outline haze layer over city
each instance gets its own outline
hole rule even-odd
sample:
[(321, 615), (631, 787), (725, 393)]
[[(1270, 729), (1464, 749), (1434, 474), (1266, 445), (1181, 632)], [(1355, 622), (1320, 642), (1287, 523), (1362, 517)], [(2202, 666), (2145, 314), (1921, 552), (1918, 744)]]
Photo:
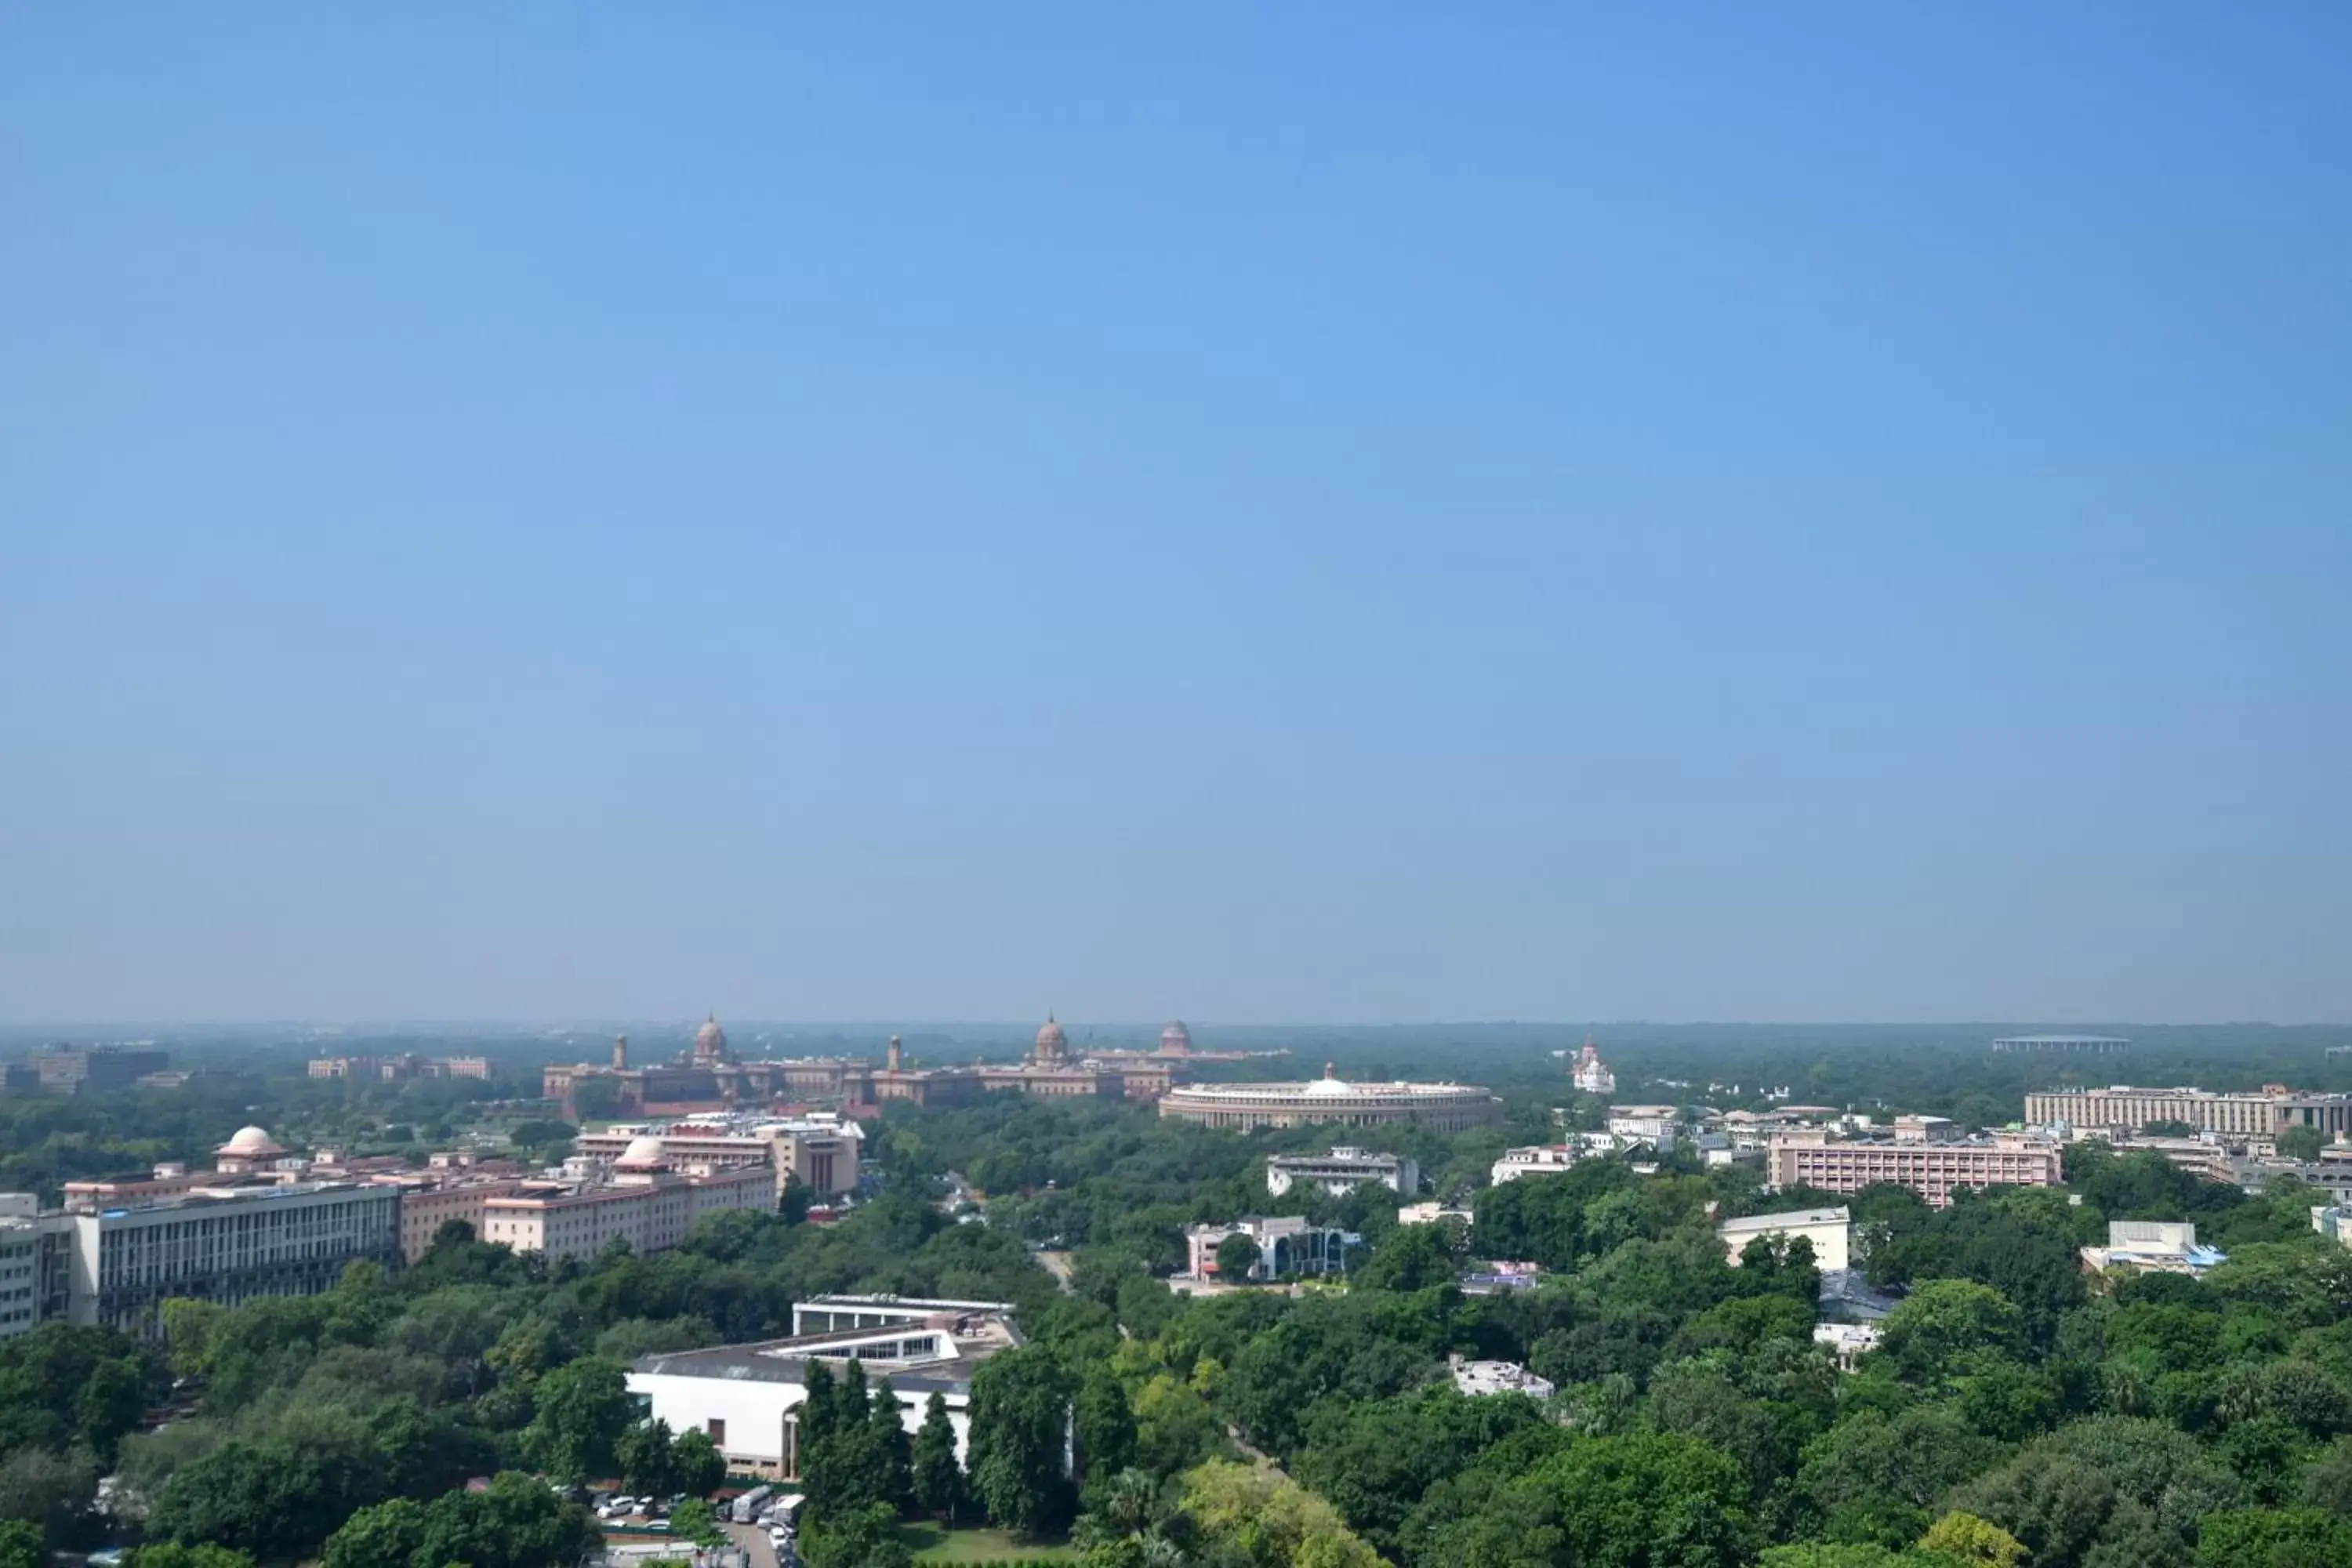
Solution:
[(2352, 1562), (2352, 13), (2339, 6), (1812, 7), (330, 6), (223, 3), (0, 10), (0, 1568), (2329, 1568)]

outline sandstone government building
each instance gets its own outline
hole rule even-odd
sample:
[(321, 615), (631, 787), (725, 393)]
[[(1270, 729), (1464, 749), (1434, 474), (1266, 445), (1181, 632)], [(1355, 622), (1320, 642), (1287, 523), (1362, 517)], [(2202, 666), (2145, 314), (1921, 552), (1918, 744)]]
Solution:
[(1324, 1078), (1307, 1082), (1189, 1084), (1172, 1087), (1158, 1099), (1161, 1117), (1226, 1128), (1284, 1127), (1332, 1124), (1360, 1127), (1406, 1124), (1448, 1132), (1502, 1121), (1502, 1101), (1483, 1086), (1440, 1082), (1348, 1082), (1338, 1079), (1331, 1065), (1327, 1063)]

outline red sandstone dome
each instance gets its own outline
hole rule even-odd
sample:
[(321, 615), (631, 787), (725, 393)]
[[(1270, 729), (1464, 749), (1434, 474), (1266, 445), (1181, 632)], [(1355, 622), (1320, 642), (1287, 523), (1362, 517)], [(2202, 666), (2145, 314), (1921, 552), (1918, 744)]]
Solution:
[(1039, 1030), (1035, 1038), (1035, 1048), (1038, 1055), (1044, 1057), (1057, 1055), (1066, 1048), (1066, 1039), (1063, 1027), (1050, 1015), (1047, 1023)]
[(1163, 1030), (1160, 1038), (1160, 1050), (1169, 1054), (1186, 1054), (1192, 1049), (1192, 1041), (1187, 1027), (1180, 1019), (1170, 1023)]
[(698, 1057), (716, 1057), (723, 1053), (727, 1042), (724, 1031), (717, 1023), (713, 1013), (698, 1030), (695, 1037), (695, 1050)]

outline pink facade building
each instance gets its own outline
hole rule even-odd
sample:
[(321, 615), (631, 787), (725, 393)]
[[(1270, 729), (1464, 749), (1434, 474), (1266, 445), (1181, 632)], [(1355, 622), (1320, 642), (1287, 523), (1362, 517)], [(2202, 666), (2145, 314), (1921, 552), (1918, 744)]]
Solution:
[(1774, 1131), (1768, 1143), (1767, 1180), (1774, 1188), (1805, 1186), (1833, 1193), (1851, 1193), (1879, 1183), (1908, 1186), (1933, 1206), (1946, 1206), (1958, 1191), (2000, 1185), (2055, 1186), (2061, 1180), (2061, 1148), (2054, 1141), (2035, 1134), (2004, 1131), (1966, 1140), (1936, 1138), (1933, 1133), (1886, 1140), (1841, 1139), (1824, 1128)]

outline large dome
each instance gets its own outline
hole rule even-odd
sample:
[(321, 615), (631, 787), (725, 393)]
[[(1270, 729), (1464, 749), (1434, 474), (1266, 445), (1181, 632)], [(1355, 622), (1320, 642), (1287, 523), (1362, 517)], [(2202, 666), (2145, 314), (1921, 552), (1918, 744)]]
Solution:
[(264, 1128), (257, 1125), (247, 1125), (236, 1131), (227, 1143), (217, 1152), (222, 1154), (257, 1156), (279, 1153), (283, 1152)]
[(633, 1139), (615, 1163), (616, 1168), (649, 1170), (660, 1167), (666, 1161), (666, 1147), (659, 1136), (643, 1135)]
[(1318, 1098), (1346, 1097), (1355, 1092), (1350, 1085), (1336, 1079), (1334, 1063), (1327, 1062), (1324, 1077), (1307, 1083), (1302, 1091), (1305, 1095)]
[(695, 1048), (697, 1056), (712, 1057), (722, 1053), (727, 1044), (727, 1038), (723, 1028), (716, 1023), (714, 1013), (698, 1029), (695, 1036)]
[(1178, 1054), (1189, 1052), (1192, 1043), (1188, 1029), (1180, 1019), (1170, 1023), (1163, 1030), (1160, 1038), (1160, 1047), (1164, 1053)]
[(1058, 1051), (1066, 1045), (1066, 1037), (1061, 1026), (1049, 1015), (1049, 1020), (1038, 1032), (1035, 1037), (1035, 1046), (1040, 1052)]

